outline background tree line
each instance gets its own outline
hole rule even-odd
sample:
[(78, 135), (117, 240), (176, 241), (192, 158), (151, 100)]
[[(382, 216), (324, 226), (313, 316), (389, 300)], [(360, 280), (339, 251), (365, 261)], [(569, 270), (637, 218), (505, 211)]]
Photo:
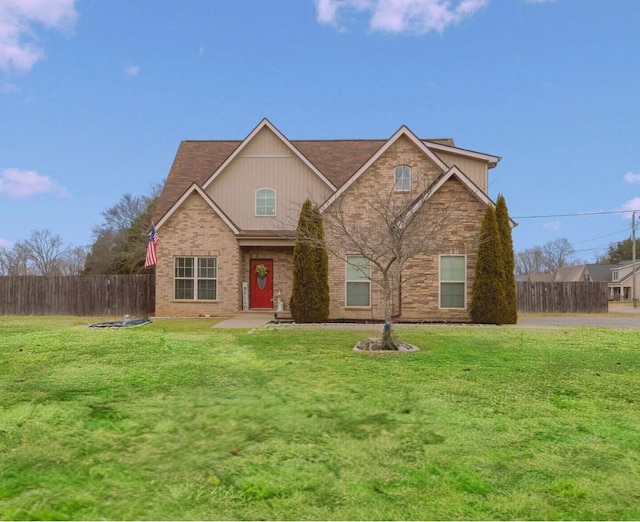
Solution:
[(65, 246), (61, 236), (46, 229), (34, 230), (28, 239), (15, 243), (12, 248), (0, 247), (0, 275), (11, 276), (36, 275), (50, 276), (61, 275), (90, 275), (135, 274), (144, 272), (144, 262), (151, 218), (163, 184), (152, 186), (151, 194), (144, 196), (134, 196), (127, 193), (114, 205), (101, 213), (103, 221), (92, 230), (93, 244), (88, 247)]
[[(560, 268), (567, 266), (585, 265), (586, 261), (573, 258), (575, 251), (567, 238), (561, 238), (549, 242), (541, 246), (537, 246), (518, 252), (515, 257), (516, 264), (515, 269), (517, 275), (540, 273), (554, 273)], [(597, 264), (614, 264), (632, 260), (632, 240), (629, 238), (610, 245), (606, 253), (597, 256), (593, 262)]]

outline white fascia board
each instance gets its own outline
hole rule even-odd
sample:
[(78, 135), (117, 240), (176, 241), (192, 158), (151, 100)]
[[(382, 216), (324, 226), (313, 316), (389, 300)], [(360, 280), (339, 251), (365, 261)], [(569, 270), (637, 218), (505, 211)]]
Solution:
[(208, 195), (208, 194), (195, 183), (193, 183), (174, 204), (162, 217), (156, 225), (156, 229), (158, 230), (184, 202), (193, 192), (197, 192), (209, 206), (225, 223), (235, 234), (239, 234), (240, 230), (215, 203)]
[(428, 148), (452, 154), (468, 157), (474, 159), (485, 161), (493, 167), (501, 160), (501, 157), (460, 148), (437, 143), (430, 142), (429, 140), (425, 140), (424, 142)]
[(320, 212), (322, 212), (344, 193), (358, 178), (394, 144), (401, 136), (405, 136), (411, 141), (440, 168), (443, 172), (447, 170), (447, 165), (434, 153), (427, 147), (428, 146), (404, 125), (389, 138), (381, 148), (364, 164), (331, 196), (321, 205)]
[(205, 190), (226, 168), (240, 153), (262, 129), (267, 128), (271, 130), (276, 136), (284, 142), (289, 149), (333, 191), (337, 188), (294, 146), (290, 142), (275, 126), (271, 124), (267, 118), (264, 118), (210, 177), (206, 180), (202, 186)]

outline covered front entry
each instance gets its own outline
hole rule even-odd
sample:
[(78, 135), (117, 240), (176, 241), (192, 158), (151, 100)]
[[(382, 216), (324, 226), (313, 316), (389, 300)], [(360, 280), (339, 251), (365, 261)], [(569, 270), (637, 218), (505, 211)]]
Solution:
[(250, 308), (273, 308), (273, 259), (250, 259)]

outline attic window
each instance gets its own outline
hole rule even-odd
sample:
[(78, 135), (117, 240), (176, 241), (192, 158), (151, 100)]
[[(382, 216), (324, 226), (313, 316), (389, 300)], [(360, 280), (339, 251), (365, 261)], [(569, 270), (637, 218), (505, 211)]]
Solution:
[(619, 278), (619, 275), (617, 270), (614, 270), (612, 273), (612, 280), (613, 282), (617, 282)]
[(275, 190), (267, 188), (256, 190), (255, 197), (255, 216), (276, 216), (276, 194)]
[(395, 174), (394, 191), (411, 191), (411, 167), (404, 165), (399, 166), (395, 167)]

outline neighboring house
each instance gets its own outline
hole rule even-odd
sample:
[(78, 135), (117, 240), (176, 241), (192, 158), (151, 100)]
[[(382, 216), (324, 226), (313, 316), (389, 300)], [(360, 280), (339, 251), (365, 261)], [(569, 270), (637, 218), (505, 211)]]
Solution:
[(631, 261), (623, 261), (615, 265), (611, 265), (609, 270), (610, 274), (609, 284), (610, 294), (609, 300), (624, 301), (633, 299), (634, 276), (635, 274), (635, 299), (640, 298), (640, 265), (637, 261), (634, 275), (634, 263)]
[[(184, 141), (180, 145), (153, 216), (159, 238), (156, 271), (156, 316), (226, 316), (244, 309), (272, 309), (280, 298), (287, 309), (292, 287), (293, 253), (298, 214), (304, 200), (309, 197), (326, 213), (339, 204), (350, 221), (361, 223), (376, 219), (362, 189), (374, 187), (376, 193), (387, 194), (393, 199), (416, 191), (411, 210), (428, 222), (442, 209), (447, 209), (447, 227), (433, 233), (434, 254), (418, 256), (401, 275), (407, 283), (394, 294), (394, 311), (398, 320), (469, 321), (469, 309), (481, 223), (487, 206), (493, 204), (488, 195), (488, 170), (496, 166), (500, 157), (458, 148), (452, 140), (421, 140), (404, 125), (387, 140), (290, 140), (264, 118), (243, 141)], [(363, 258), (353, 255), (349, 262), (329, 256), (330, 319), (379, 319), (383, 317), (381, 289), (375, 283), (377, 275)], [(266, 278), (260, 278), (255, 266), (264, 265), (268, 270)]]
[(588, 280), (585, 278), (586, 270), (586, 265), (578, 265), (576, 266), (564, 266), (557, 269), (555, 273), (553, 278), (553, 282), (582, 282)]
[[(609, 300), (623, 301), (632, 299), (633, 289), (633, 265), (632, 261), (625, 261), (615, 264), (588, 264), (569, 267), (562, 267), (556, 271), (553, 282), (607, 282), (609, 291)], [(640, 286), (636, 286), (636, 298), (640, 297)], [(636, 285), (640, 284), (640, 274), (636, 274)], [(640, 272), (640, 267), (637, 266), (637, 272)]]

